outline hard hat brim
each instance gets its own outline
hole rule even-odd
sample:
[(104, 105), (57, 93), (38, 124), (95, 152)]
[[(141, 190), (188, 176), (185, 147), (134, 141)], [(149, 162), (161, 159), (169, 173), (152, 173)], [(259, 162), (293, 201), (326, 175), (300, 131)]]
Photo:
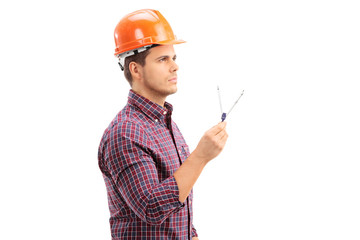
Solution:
[[(162, 45), (174, 45), (184, 43), (186, 43), (186, 41), (179, 39), (174, 39), (174, 40), (156, 41), (145, 41), (139, 44), (135, 47), (135, 49), (138, 48), (145, 46), (157, 44)], [(133, 43), (129, 43), (131, 44), (131, 47), (120, 50), (116, 49), (116, 51), (114, 55), (117, 56), (125, 52), (129, 51), (134, 50), (134, 45)]]
[(187, 42), (185, 41), (180, 39), (178, 40), (162, 41), (160, 41), (157, 43), (154, 44), (165, 45), (172, 45), (179, 44)]

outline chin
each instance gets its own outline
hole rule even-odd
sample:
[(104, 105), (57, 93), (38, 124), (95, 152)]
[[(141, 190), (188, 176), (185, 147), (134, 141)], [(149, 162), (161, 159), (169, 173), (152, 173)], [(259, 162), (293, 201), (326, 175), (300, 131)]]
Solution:
[(170, 95), (173, 94), (175, 94), (177, 91), (177, 87), (175, 85), (175, 89), (174, 87), (170, 92), (171, 92)]
[(166, 91), (164, 88), (164, 93), (168, 94), (166, 95), (171, 95), (177, 92), (177, 86), (175, 85), (172, 86), (167, 88)]

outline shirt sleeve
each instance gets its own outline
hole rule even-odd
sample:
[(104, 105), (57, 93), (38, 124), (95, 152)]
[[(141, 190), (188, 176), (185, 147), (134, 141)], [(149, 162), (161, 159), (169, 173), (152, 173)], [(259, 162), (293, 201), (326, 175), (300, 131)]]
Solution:
[(126, 203), (138, 217), (149, 224), (160, 224), (165, 220), (173, 213), (185, 206), (179, 200), (179, 192), (177, 184), (173, 176), (172, 176), (159, 183), (157, 170), (149, 148), (150, 143), (145, 133), (140, 127), (133, 123), (127, 122), (114, 131), (110, 136), (110, 153), (107, 163), (107, 167), (119, 191)]
[(197, 231), (196, 230), (193, 224), (192, 225), (192, 237), (198, 237)]

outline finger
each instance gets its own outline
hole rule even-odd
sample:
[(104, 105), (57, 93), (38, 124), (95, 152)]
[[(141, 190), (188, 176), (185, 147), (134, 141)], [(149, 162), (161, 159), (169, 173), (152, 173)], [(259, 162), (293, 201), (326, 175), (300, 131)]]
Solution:
[(225, 137), (227, 140), (228, 134), (225, 130), (222, 132), (221, 138), (220, 136), (220, 140), (223, 140)]
[(222, 137), (222, 138), (218, 140), (218, 143), (221, 148), (225, 148), (224, 147), (226, 143), (228, 138), (228, 134), (226, 132)]
[(226, 137), (227, 133), (225, 129), (224, 129), (215, 136), (218, 142), (222, 140), (224, 137), (225, 135)]
[(228, 137), (227, 133), (221, 140), (221, 148), (225, 148), (224, 147), (227, 141)]
[(221, 122), (211, 128), (209, 131), (211, 134), (216, 135), (220, 133), (221, 131), (225, 129), (227, 123), (225, 122)]
[(227, 139), (228, 135), (228, 134), (225, 130), (219, 134), (219, 141), (224, 141), (222, 140)]
[(227, 123), (225, 122), (221, 122), (223, 123), (220, 123), (216, 126), (218, 126), (218, 132), (214, 135), (217, 135), (226, 130), (226, 127)]
[(226, 127), (227, 123), (225, 120), (224, 122), (220, 122), (219, 121), (218, 126), (222, 128), (222, 129)]
[(225, 134), (222, 136), (221, 141), (222, 141), (226, 142), (228, 138), (229, 135), (228, 135), (226, 131)]

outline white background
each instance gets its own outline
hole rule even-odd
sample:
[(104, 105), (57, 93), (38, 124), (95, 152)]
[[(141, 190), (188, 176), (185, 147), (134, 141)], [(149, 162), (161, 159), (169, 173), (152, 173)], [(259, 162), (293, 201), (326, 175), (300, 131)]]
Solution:
[(192, 150), (204, 132), (220, 120), (216, 86), (221, 85), (224, 109), (228, 110), (241, 90), (245, 88), (245, 94), (228, 119), (229, 140), (222, 154), (207, 166), (195, 186), (194, 223), (202, 240), (217, 239), (285, 239), (360, 239), (360, 156), (359, 97), (360, 63), (360, 9), (357, 1), (342, 0), (264, 1), (164, 1), (3, 1), (0, 5), (0, 84), (1, 123), (0, 127), (1, 155), (0, 181), (1, 191), (0, 218), (1, 222), (0, 239), (110, 239), (109, 218), (105, 185), (97, 165), (97, 149), (103, 132), (116, 113), (125, 105), (129, 87), (120, 70), (114, 57), (113, 30), (121, 17), (132, 11), (144, 8), (158, 9), (171, 24), (177, 36), (188, 42), (176, 47), (179, 66), (179, 92), (168, 99), (175, 107), (174, 118)]

